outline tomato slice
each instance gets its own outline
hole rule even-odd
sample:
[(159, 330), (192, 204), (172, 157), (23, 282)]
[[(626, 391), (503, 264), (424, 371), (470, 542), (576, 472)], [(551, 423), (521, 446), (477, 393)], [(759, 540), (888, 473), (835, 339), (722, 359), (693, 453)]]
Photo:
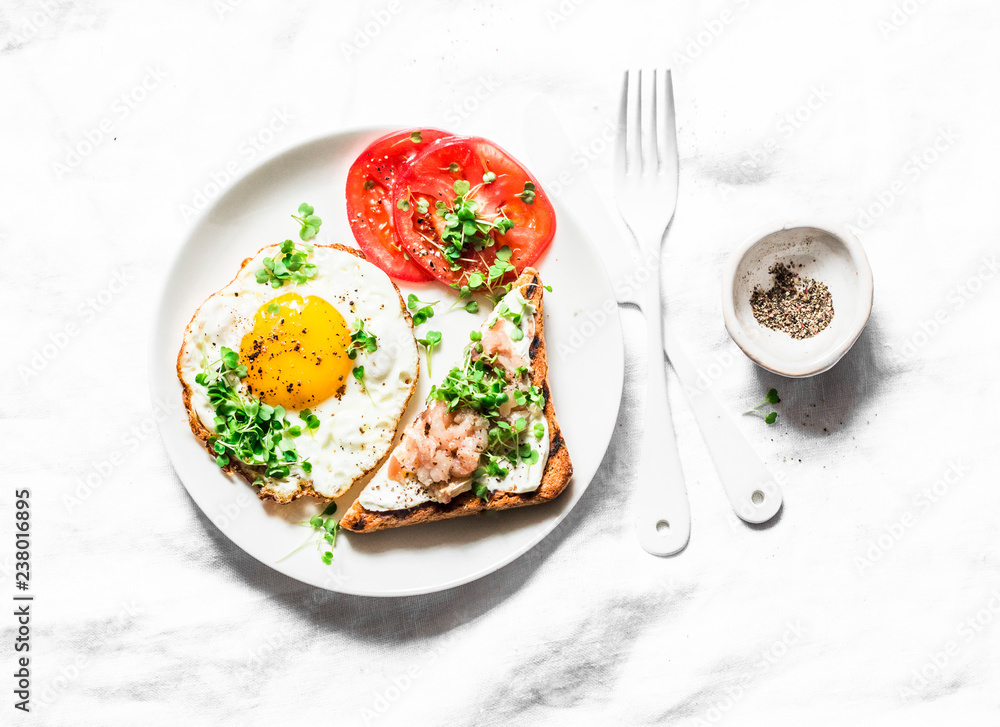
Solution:
[(402, 130), (388, 134), (371, 143), (353, 163), (348, 174), (346, 188), (347, 212), (350, 225), (356, 240), (368, 259), (394, 278), (414, 282), (429, 280), (429, 276), (421, 267), (408, 260), (394, 231), (394, 218), (392, 210), (392, 190), (400, 169), (435, 141), (451, 135), (446, 132), (434, 129), (419, 129), (420, 141), (413, 141), (414, 130)]
[[(398, 238), (414, 262), (440, 281), (452, 286), (465, 284), (474, 271), (486, 275), (500, 247), (509, 246), (512, 252), (509, 261), (518, 273), (537, 259), (551, 242), (556, 228), (555, 214), (551, 202), (534, 177), (512, 156), (488, 140), (476, 137), (447, 137), (431, 144), (399, 173), (393, 193), (393, 210)], [(456, 260), (448, 259), (445, 219), (436, 211), (440, 203), (453, 211), (457, 195), (455, 182), (466, 180), (472, 188), (467, 198), (477, 203), (476, 219), (487, 222), (506, 217), (514, 225), (503, 233), (493, 228), (484, 236), (465, 238), (461, 256)], [(533, 198), (525, 192), (526, 182), (534, 185)], [(484, 184), (484, 176), (488, 173), (496, 176), (494, 180)], [(456, 249), (453, 245), (450, 249), (453, 257)]]

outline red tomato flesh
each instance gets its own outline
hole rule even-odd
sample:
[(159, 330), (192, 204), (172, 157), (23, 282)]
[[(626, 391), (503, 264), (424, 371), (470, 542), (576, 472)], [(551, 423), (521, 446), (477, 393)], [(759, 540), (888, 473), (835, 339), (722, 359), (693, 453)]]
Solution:
[[(396, 234), (412, 261), (443, 283), (453, 286), (463, 285), (471, 273), (477, 271), (485, 275), (496, 258), (496, 251), (506, 244), (512, 251), (510, 262), (518, 273), (537, 259), (551, 242), (556, 228), (555, 214), (551, 202), (534, 177), (511, 155), (487, 140), (475, 137), (448, 137), (429, 145), (398, 174), (393, 194), (393, 207)], [(442, 202), (451, 209), (456, 195), (454, 185), (457, 180), (467, 180), (472, 188), (471, 198), (479, 204), (476, 216), (489, 221), (505, 215), (514, 225), (504, 235), (495, 230), (490, 233), (494, 241), (478, 252), (467, 244), (460, 260), (453, 263), (442, 254), (444, 221), (435, 211), (435, 203)], [(534, 200), (530, 203), (519, 197), (524, 193), (526, 181), (534, 184)], [(482, 183), (487, 172), (497, 175), (493, 182)], [(427, 200), (427, 213), (420, 212), (420, 200)], [(409, 202), (408, 209), (400, 209), (398, 202)]]
[(392, 204), (392, 189), (400, 170), (434, 141), (451, 135), (446, 132), (434, 129), (420, 129), (420, 141), (412, 141), (413, 130), (401, 130), (381, 137), (368, 146), (351, 166), (347, 177), (346, 194), (348, 219), (355, 238), (368, 259), (392, 277), (405, 281), (418, 282), (430, 279), (424, 269), (408, 260), (395, 232)]

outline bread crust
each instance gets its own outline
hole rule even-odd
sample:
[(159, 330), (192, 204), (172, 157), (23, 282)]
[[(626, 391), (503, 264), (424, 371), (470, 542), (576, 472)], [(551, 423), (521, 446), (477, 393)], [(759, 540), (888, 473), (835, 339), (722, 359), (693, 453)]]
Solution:
[(492, 511), (497, 511), (539, 504), (553, 500), (563, 492), (571, 478), (574, 469), (557, 420), (548, 382), (548, 365), (544, 334), (544, 314), (541, 282), (536, 269), (528, 267), (524, 270), (513, 286), (521, 289), (522, 295), (536, 307), (535, 332), (529, 351), (531, 362), (531, 383), (541, 387), (545, 397), (544, 413), (549, 429), (549, 455), (538, 490), (526, 493), (512, 493), (494, 492), (487, 502), (470, 492), (463, 492), (448, 503), (428, 502), (403, 510), (381, 511), (366, 510), (357, 500), (340, 521), (341, 527), (357, 533), (368, 533), (386, 529), (437, 521)]
[[(183, 389), (182, 396), (184, 405), (188, 415), (189, 424), (195, 437), (200, 441), (214, 459), (216, 454), (209, 442), (214, 433), (204, 426), (195, 412), (191, 403), (192, 390), (183, 379), (181, 369), (181, 361), (186, 345), (185, 341), (179, 350), (176, 367), (178, 378)], [(324, 500), (331, 499), (313, 490), (311, 480), (305, 480), (295, 493), (286, 498), (264, 487), (256, 487), (258, 497), (265, 502), (269, 500), (281, 504), (288, 504), (302, 497), (311, 497)], [(238, 475), (250, 486), (260, 475), (235, 458), (230, 458), (230, 463), (220, 469), (230, 475)], [(360, 251), (337, 243), (315, 246), (347, 252), (367, 262), (366, 256)], [(413, 330), (412, 319), (398, 286), (390, 279), (399, 299), (401, 308), (412, 334)], [(408, 403), (416, 389), (420, 371), (419, 357), (417, 357), (417, 368), (406, 399)], [(392, 450), (391, 445), (376, 464), (353, 481), (356, 482), (377, 469)], [(275, 245), (265, 245), (255, 255), (245, 259), (231, 282), (233, 282), (250, 262), (265, 249)], [(203, 306), (199, 306), (192, 316), (189, 327), (197, 316)]]

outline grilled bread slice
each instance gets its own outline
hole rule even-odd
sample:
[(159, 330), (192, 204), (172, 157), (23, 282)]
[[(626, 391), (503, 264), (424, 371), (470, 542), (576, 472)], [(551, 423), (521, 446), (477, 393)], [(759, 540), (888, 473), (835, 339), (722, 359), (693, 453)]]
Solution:
[(535, 307), (535, 334), (529, 348), (530, 365), (528, 374), (531, 385), (538, 386), (544, 394), (544, 415), (547, 422), (549, 437), (549, 455), (537, 490), (520, 494), (494, 491), (487, 502), (470, 491), (461, 493), (446, 504), (432, 501), (422, 503), (407, 509), (381, 511), (367, 510), (357, 500), (339, 522), (342, 527), (357, 533), (366, 533), (386, 529), (448, 519), (490, 511), (496, 511), (544, 503), (552, 500), (563, 492), (572, 476), (572, 464), (556, 416), (548, 384), (548, 365), (544, 334), (543, 288), (536, 270), (528, 267), (512, 286), (520, 289), (521, 295)]

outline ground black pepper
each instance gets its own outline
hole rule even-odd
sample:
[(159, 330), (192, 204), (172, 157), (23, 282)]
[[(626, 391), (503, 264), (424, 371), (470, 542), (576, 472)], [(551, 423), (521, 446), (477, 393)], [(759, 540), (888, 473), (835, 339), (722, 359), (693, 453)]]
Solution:
[(787, 267), (779, 261), (768, 270), (774, 277), (774, 285), (768, 290), (762, 290), (759, 286), (755, 287), (750, 299), (751, 308), (755, 318), (762, 325), (785, 333), (795, 339), (805, 339), (816, 335), (828, 326), (834, 315), (833, 301), (829, 290), (825, 284), (808, 278), (801, 278), (793, 269), (792, 262)]

